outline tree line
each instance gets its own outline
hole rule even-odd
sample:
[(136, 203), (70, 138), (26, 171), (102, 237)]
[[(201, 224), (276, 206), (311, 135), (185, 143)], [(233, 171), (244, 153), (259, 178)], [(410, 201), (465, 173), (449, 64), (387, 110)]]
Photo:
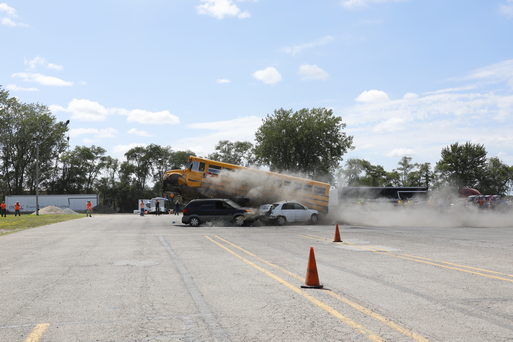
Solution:
[[(255, 134), (255, 143), (223, 140), (217, 143), (214, 151), (205, 158), (239, 165), (265, 167), (274, 172), (285, 173), (329, 183), (335, 186), (423, 186), (434, 189), (444, 186), (472, 187), (489, 194), (506, 194), (512, 189), (513, 169), (495, 157), (489, 158), (483, 145), (467, 143), (450, 145), (442, 150), (440, 161), (433, 167), (428, 163), (413, 163), (411, 157), (403, 157), (395, 170), (387, 171), (381, 166), (362, 159), (348, 159), (342, 166), (343, 156), (353, 148), (353, 138), (344, 132), (346, 125), (330, 109), (322, 108), (303, 109), (296, 111), (281, 108), (266, 116)], [(67, 123), (59, 122), (46, 105), (25, 103), (14, 97), (0, 87), (0, 190), (3, 198), (7, 195), (36, 194), (36, 151), (39, 144), (39, 191), (43, 194), (81, 194), (100, 193), (100, 203), (123, 212), (132, 212), (139, 198), (151, 198), (162, 195), (161, 180), (165, 170), (185, 168), (189, 155), (197, 156), (193, 151), (174, 151), (171, 146), (150, 145), (135, 147), (126, 152), (124, 161), (107, 155), (106, 150), (99, 146), (76, 146), (70, 151)]]

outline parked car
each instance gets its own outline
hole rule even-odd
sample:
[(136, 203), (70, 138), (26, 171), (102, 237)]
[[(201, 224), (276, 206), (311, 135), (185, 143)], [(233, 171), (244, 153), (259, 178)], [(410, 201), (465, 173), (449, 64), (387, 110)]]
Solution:
[(183, 211), (182, 223), (197, 227), (201, 224), (206, 222), (215, 221), (233, 222), (238, 226), (243, 226), (244, 224), (252, 222), (258, 219), (255, 211), (247, 207), (243, 207), (229, 199), (197, 199), (189, 202)]
[(318, 223), (318, 218), (319, 212), (316, 210), (307, 208), (306, 206), (296, 201), (283, 201), (271, 204), (262, 205), (259, 210), (259, 214), (260, 220), (266, 223), (277, 224), (281, 226), (289, 222), (309, 222), (313, 224)]

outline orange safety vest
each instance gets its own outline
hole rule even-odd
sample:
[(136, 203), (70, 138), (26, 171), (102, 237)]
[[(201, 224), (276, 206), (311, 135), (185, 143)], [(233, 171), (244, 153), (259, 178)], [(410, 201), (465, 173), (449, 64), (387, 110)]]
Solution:
[(2, 203), (0, 207), (2, 209), (6, 209), (6, 204), (4, 203)]
[(89, 203), (87, 203), (87, 209), (91, 210), (92, 209), (92, 205), (89, 201)]
[(20, 207), (19, 203), (16, 203), (15, 206), (15, 210), (20, 210)]

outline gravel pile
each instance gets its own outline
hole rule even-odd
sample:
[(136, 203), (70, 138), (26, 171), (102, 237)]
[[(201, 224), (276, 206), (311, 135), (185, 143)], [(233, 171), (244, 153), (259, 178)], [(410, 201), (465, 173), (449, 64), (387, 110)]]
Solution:
[(79, 214), (73, 210), (69, 208), (67, 208), (63, 210), (66, 214), (70, 214), (77, 215)]
[[(47, 206), (47, 207), (40, 209), (39, 212), (40, 215), (66, 215), (67, 213), (63, 210), (55, 206)], [(36, 216), (36, 212), (35, 212), (31, 214)]]
[(106, 214), (114, 214), (117, 212), (113, 209), (107, 206), (102, 205), (98, 205), (94, 207), (93, 206), (92, 211), (93, 213)]

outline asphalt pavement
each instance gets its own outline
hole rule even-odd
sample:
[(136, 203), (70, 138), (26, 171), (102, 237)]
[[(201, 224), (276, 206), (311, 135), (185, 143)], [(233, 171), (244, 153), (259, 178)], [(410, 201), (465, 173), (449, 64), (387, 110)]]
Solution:
[[(169, 215), (141, 217), (135, 214), (121, 215), (100, 215), (23, 231), (0, 237), (0, 341), (16, 342), (63, 341), (411, 341), (513, 341), (513, 228), (464, 228), (378, 227), (338, 225), (342, 242), (334, 243), (335, 225), (287, 225), (282, 227), (258, 225), (246, 227), (204, 225), (194, 228), (181, 224), (181, 216)], [(323, 289), (303, 289), (311, 247), (315, 251), (316, 266)]]

